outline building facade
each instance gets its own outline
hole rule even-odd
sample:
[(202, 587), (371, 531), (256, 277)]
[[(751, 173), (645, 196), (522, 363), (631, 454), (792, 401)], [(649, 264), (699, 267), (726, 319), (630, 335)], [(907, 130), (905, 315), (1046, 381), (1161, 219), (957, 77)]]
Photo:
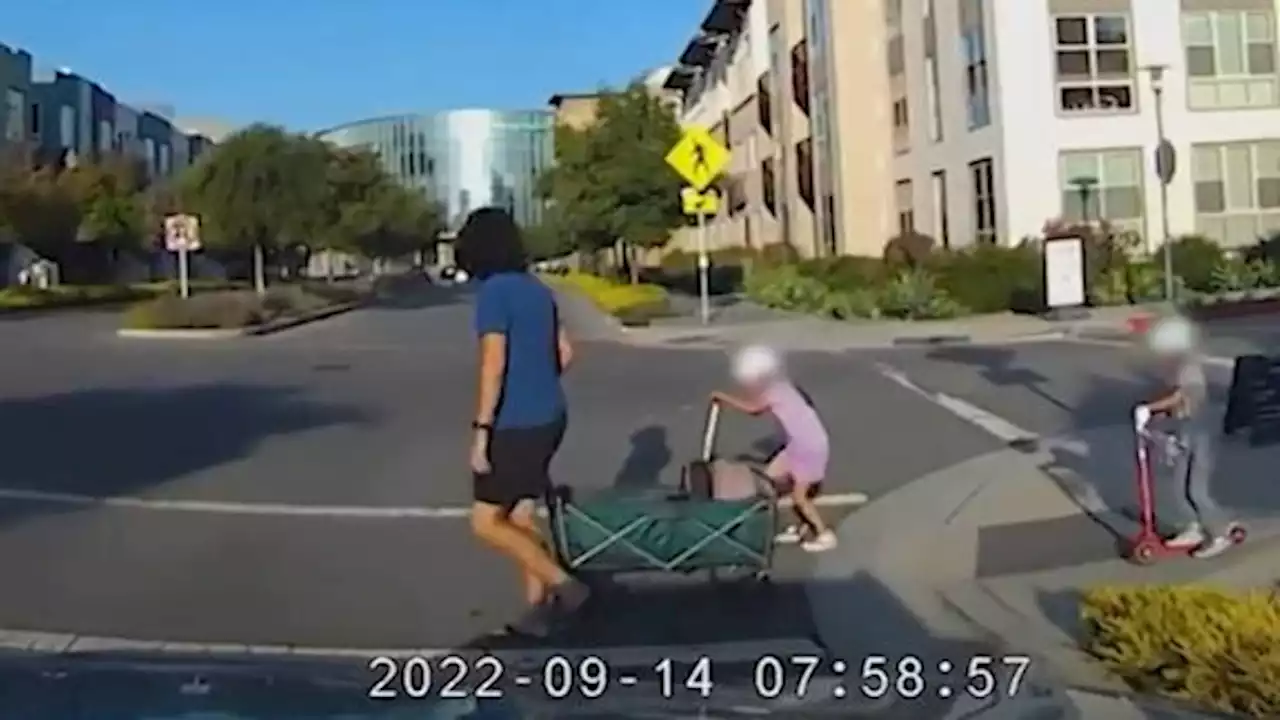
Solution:
[(29, 53), (0, 44), (0, 92), (3, 96), (0, 100), (0, 146), (20, 145), (29, 139), (27, 124), (30, 112), (30, 102), (32, 71), (32, 59)]
[(456, 229), (471, 210), (490, 205), (506, 207), (521, 225), (530, 225), (540, 221), (543, 204), (535, 192), (537, 179), (553, 160), (553, 113), (544, 110), (508, 112), (481, 110), (457, 110), (432, 114), (399, 116), (361, 121), (321, 132), (318, 137), (341, 147), (367, 147), (379, 155), (387, 171), (409, 187), (416, 188), (445, 209), (450, 227)]
[[(715, 221), (718, 245), (787, 242), (804, 254), (879, 254), (888, 238), (906, 232), (924, 232), (945, 246), (960, 247), (978, 242), (1015, 243), (1055, 220), (1108, 221), (1156, 246), (1164, 239), (1160, 184), (1153, 159), (1161, 128), (1178, 153), (1177, 170), (1168, 188), (1168, 230), (1171, 235), (1198, 233), (1235, 247), (1280, 229), (1280, 76), (1276, 37), (1280, 0), (881, 0), (873, 3), (826, 0), (717, 0), (666, 83), (683, 94), (681, 121), (713, 128), (735, 154), (727, 182), (730, 205)], [(770, 107), (750, 129), (735, 111), (753, 103)], [(759, 73), (754, 88), (741, 79)], [(740, 217), (760, 218), (748, 228)], [(750, 187), (736, 191), (739, 178)]]

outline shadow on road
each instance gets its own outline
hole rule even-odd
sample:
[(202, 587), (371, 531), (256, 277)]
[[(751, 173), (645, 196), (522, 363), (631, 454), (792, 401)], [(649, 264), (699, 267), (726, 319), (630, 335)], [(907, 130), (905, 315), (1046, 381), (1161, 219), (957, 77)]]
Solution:
[(0, 435), (5, 447), (2, 484), (5, 488), (87, 495), (97, 497), (133, 494), (187, 474), (243, 458), (268, 437), (340, 424), (364, 423), (371, 418), (354, 408), (314, 403), (292, 387), (209, 384), (174, 388), (87, 390), (0, 402)]
[(614, 485), (618, 488), (631, 489), (640, 489), (653, 487), (659, 484), (662, 473), (672, 460), (673, 454), (668, 442), (667, 430), (664, 426), (652, 425), (636, 430), (631, 436), (629, 452), (615, 477)]

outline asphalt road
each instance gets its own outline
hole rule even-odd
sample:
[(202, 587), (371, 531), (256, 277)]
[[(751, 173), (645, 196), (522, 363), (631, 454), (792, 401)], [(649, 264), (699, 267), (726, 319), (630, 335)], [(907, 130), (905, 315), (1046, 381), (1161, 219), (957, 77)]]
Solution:
[[(108, 314), (80, 313), (0, 321), (0, 432), (6, 447), (0, 505), (0, 628), (181, 641), (338, 647), (448, 647), (466, 644), (509, 621), (518, 609), (518, 588), (510, 567), (473, 544), (460, 517), (470, 497), (464, 452), (475, 382), (467, 297), (433, 290), (271, 337), (232, 342), (168, 344), (115, 339)], [(568, 379), (572, 424), (556, 468), (557, 478), (580, 489), (676, 482), (679, 466), (697, 451), (707, 394), (725, 382), (726, 359), (720, 352), (642, 349), (586, 342)], [(877, 496), (919, 476), (996, 448), (998, 441), (880, 376), (868, 355), (798, 355), (792, 359), (798, 377), (825, 414), (836, 441), (828, 493), (858, 491)], [(640, 579), (598, 603), (607, 618), (587, 623), (574, 643), (688, 643), (808, 633), (807, 607), (798, 585), (812, 558), (789, 550), (778, 558), (778, 587), (768, 592), (736, 588), (727, 597), (700, 582), (672, 583)], [(759, 454), (771, 445), (772, 429), (762, 421), (732, 417), (723, 425), (721, 454)], [(20, 491), (58, 494), (64, 501), (108, 496), (125, 507), (13, 500)], [(424, 508), (444, 516), (421, 517)]]

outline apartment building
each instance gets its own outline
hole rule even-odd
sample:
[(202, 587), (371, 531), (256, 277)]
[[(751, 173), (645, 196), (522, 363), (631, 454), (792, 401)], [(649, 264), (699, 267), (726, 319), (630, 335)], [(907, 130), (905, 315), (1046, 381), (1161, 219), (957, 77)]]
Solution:
[[(887, 97), (889, 80), (883, 62), (883, 33), (865, 31), (870, 17), (882, 28), (880, 6), (873, 3), (835, 3), (824, 0), (718, 0), (683, 53), (667, 85), (683, 92), (681, 122), (711, 128), (733, 153), (732, 164), (722, 183), (724, 203), (709, 232), (712, 248), (736, 245), (760, 246), (784, 242), (803, 255), (878, 254), (894, 232), (888, 110), (866, 102), (866, 97)], [(846, 42), (852, 28), (860, 43)], [(689, 245), (688, 233), (680, 234), (681, 245)]]
[[(1276, 43), (1279, 0), (869, 0), (717, 0), (666, 83), (682, 93), (681, 122), (712, 127), (734, 152), (734, 163), (725, 181), (727, 208), (713, 223), (712, 246), (786, 241), (805, 254), (879, 254), (888, 239), (905, 231), (921, 231), (954, 248), (978, 242), (1012, 243), (1038, 234), (1050, 219), (1106, 221), (1141, 234), (1151, 248), (1162, 240), (1161, 189), (1152, 158), (1158, 142), (1157, 95), (1165, 134), (1178, 153), (1178, 170), (1167, 190), (1170, 234), (1201, 233), (1234, 247), (1280, 229), (1280, 84)], [(757, 127), (749, 127), (743, 109), (755, 103)]]
[(1011, 242), (1039, 232), (1047, 219), (1105, 220), (1142, 234), (1150, 248), (1162, 242), (1160, 186), (1153, 159), (1157, 141), (1157, 88), (1165, 133), (1178, 152), (1177, 172), (1168, 189), (1168, 221), (1170, 234), (1201, 233), (1230, 246), (1251, 244), (1259, 235), (1280, 230), (1280, 75), (1277, 71), (1277, 0), (958, 0), (889, 0), (890, 36), (899, 38), (901, 62), (892, 67), (902, 79), (894, 99), (895, 204), (902, 221), (953, 245), (979, 241)]
[(0, 92), (4, 93), (0, 105), (0, 147), (21, 144), (27, 139), (26, 123), (28, 114), (32, 68), (32, 58), (28, 53), (0, 44)]

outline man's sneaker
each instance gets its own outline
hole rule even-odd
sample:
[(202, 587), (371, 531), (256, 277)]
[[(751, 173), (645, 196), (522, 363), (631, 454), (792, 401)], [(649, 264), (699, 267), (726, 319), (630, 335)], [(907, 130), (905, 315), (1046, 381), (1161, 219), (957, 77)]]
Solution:
[(805, 539), (804, 527), (798, 525), (791, 525), (785, 528), (775, 536), (775, 542), (781, 544), (796, 544)]
[(1192, 553), (1193, 557), (1199, 559), (1206, 559), (1216, 557), (1232, 547), (1234, 543), (1229, 537), (1223, 536), (1219, 536), (1211, 539), (1204, 543)]
[(830, 530), (826, 530), (812, 538), (804, 541), (801, 546), (804, 551), (814, 553), (827, 551), (833, 549), (839, 544), (836, 535)]
[(1165, 540), (1166, 545), (1173, 548), (1184, 548), (1188, 549), (1200, 547), (1206, 543), (1209, 539), (1201, 526), (1197, 524), (1192, 524), (1179, 533)]

